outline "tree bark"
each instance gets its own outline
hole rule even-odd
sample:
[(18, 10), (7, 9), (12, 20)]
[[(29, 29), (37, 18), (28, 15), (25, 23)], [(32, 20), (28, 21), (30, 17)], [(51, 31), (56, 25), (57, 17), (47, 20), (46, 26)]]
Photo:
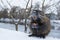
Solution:
[(27, 22), (26, 13), (27, 8), (30, 1), (31, 0), (28, 0), (25, 11), (25, 16), (24, 14), (25, 18), (25, 30), (24, 29), (25, 33), (27, 30), (27, 26), (26, 28), (27, 23), (26, 22)]
[(15, 24), (16, 28), (16, 31), (18, 31), (18, 24)]

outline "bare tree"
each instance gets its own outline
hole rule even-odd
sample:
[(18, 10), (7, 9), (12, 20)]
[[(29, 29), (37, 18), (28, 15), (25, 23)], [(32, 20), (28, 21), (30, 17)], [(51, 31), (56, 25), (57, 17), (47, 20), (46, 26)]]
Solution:
[[(19, 18), (18, 22), (15, 22), (14, 20), (14, 16), (11, 14), (15, 14), (14, 13), (18, 14), (19, 12), (20, 10), (18, 12), (18, 13), (17, 13), (16, 12), (16, 8), (14, 8), (11, 10), (10, 11), (8, 14), (8, 16), (12, 18), (13, 23), (15, 24), (16, 30), (17, 32), (18, 30), (18, 25), (21, 19)], [(12, 7), (8, 1), (6, 0), (6, 1), (10, 7), (11, 9)], [(5, 3), (1, 0), (1, 1), (4, 6), (5, 7), (7, 7), (3, 4)], [(20, 16), (20, 15), (19, 14), (19, 16)]]
[[(46, 0), (43, 0), (42, 6), (42, 10), (45, 11), (47, 8), (49, 11), (50, 7), (54, 6), (57, 7), (60, 3), (60, 1), (57, 2), (52, 4), (53, 5), (44, 5)], [(54, 0), (49, 0), (52, 1)]]
[[(22, 19), (18, 18), (18, 14), (20, 17), (19, 13), (20, 15), (19, 11), (20, 11), (19, 9), (16, 13), (17, 8), (16, 10), (17, 7), (13, 8), (15, 7), (13, 7), (10, 12), (9, 15), (12, 19), (13, 23), (15, 24), (16, 30), (17, 32), (18, 30), (18, 26), (20, 22), (20, 21)], [(14, 19), (17, 18), (18, 21), (16, 23)], [(16, 14), (15, 16), (14, 18), (14, 14)]]
[[(27, 18), (26, 17), (26, 11), (30, 0), (28, 0), (24, 13), (25, 13), (24, 15), (25, 19), (25, 33), (27, 30), (26, 24), (28, 24), (26, 22)], [(15, 22), (16, 30), (17, 32), (18, 30), (18, 23), (19, 23), (21, 19), (19, 19), (19, 20), (16, 24)], [(13, 16), (10, 14), (11, 17), (14, 23), (14, 21)]]
[(25, 16), (25, 33), (27, 30), (27, 26), (26, 28), (27, 23), (26, 22), (27, 22), (26, 13), (27, 8), (30, 1), (31, 0), (28, 0), (25, 10), (24, 14), (25, 13), (24, 17)]

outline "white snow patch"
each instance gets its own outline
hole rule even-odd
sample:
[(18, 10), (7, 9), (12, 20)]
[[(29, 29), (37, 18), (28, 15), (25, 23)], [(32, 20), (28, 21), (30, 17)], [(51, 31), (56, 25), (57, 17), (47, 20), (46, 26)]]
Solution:
[(45, 39), (41, 38), (37, 37), (39, 38), (35, 37), (28, 37), (28, 34), (24, 33), (25, 32), (21, 32), (17, 31), (19, 32), (16, 31), (5, 29), (0, 28), (0, 40), (60, 40), (60, 39), (51, 37), (46, 37)]

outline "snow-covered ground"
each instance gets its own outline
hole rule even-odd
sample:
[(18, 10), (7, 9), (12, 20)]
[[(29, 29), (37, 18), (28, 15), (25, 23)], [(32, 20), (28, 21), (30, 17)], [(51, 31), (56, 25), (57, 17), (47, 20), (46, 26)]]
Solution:
[[(9, 29), (11, 30), (15, 30), (15, 25), (13, 24), (4, 23), (0, 23), (0, 28)], [(18, 25), (18, 31), (24, 31), (24, 25)]]
[[(16, 31), (15, 30), (15, 25), (13, 24), (1, 23), (0, 24), (0, 28), (12, 30)], [(51, 30), (51, 31), (48, 36), (49, 37), (60, 38), (60, 30)], [(23, 32), (24, 32), (24, 25), (18, 25), (18, 31)], [(29, 28), (27, 32), (28, 34), (29, 30)]]
[(59, 38), (56, 38), (47, 36), (45, 39), (41, 38), (37, 37), (39, 38), (35, 37), (28, 37), (29, 34), (23, 32), (17, 31), (19, 32), (15, 31), (6, 29), (0, 28), (0, 40), (60, 40)]
[(53, 29), (57, 30), (60, 30), (60, 20), (50, 20), (51, 24), (51, 26), (56, 27)]

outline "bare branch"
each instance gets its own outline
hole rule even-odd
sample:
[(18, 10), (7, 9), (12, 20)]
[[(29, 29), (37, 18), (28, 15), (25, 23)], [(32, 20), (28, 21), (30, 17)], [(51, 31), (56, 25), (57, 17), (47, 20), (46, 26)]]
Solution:
[(6, 1), (10, 7), (11, 8), (12, 7), (8, 1), (6, 0)]
[(33, 0), (31, 0), (31, 6), (29, 12), (30, 13), (31, 13), (32, 5)]
[(58, 2), (47, 7), (48, 8), (52, 6), (57, 6), (60, 2), (59, 0)]
[(42, 11), (44, 11), (44, 4), (45, 0), (43, 0), (42, 7)]
[(3, 9), (4, 9), (1, 4), (0, 3), (0, 7)]
[(42, 13), (44, 14), (41, 14), (45, 16), (44, 11), (44, 6), (45, 0), (43, 0), (42, 7)]
[(4, 4), (3, 0), (1, 0), (1, 1), (4, 6), (5, 8), (6, 6)]

